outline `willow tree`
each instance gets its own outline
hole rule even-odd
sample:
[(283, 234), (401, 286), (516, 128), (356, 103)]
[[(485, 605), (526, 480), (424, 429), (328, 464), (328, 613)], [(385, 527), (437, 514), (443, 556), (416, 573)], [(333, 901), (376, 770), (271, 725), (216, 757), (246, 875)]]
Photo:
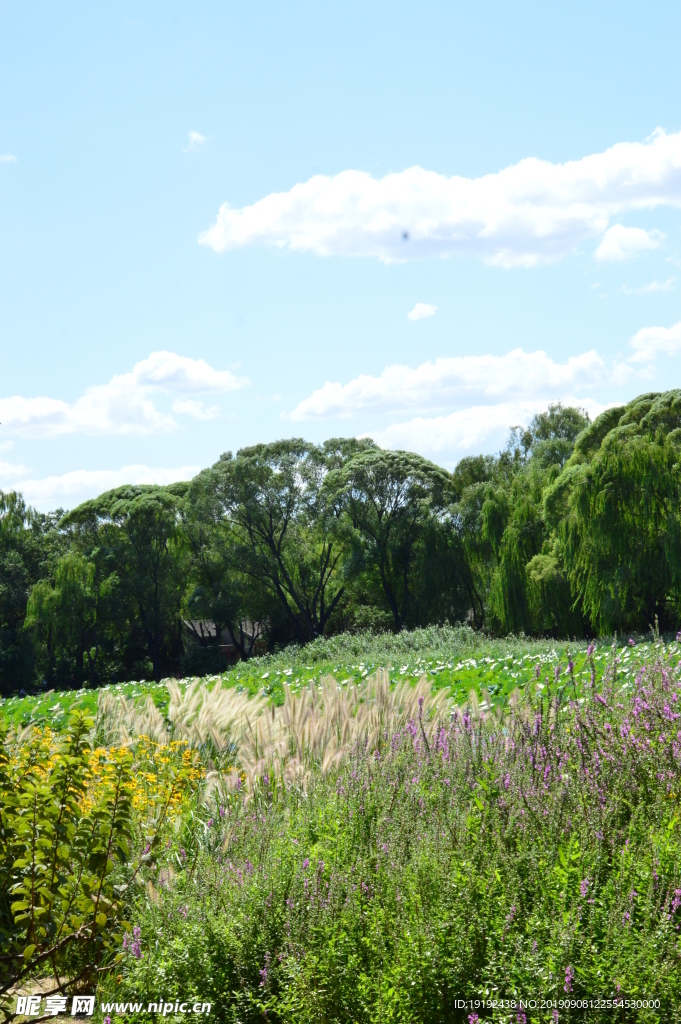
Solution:
[(355, 540), (363, 565), (375, 569), (397, 630), (401, 629), (408, 621), (414, 597), (414, 571), (417, 548), (427, 529), (438, 514), (444, 515), (451, 498), (451, 477), (445, 470), (416, 454), (399, 451), (386, 451), (373, 447), (354, 455), (329, 480), (329, 486), (335, 488), (351, 521)]
[(547, 521), (556, 532), (572, 592), (595, 630), (607, 633), (615, 629), (646, 629), (658, 614), (663, 625), (676, 627), (681, 609), (681, 390), (643, 395), (627, 405), (606, 411), (578, 437), (572, 456), (545, 495), (544, 507)]
[(527, 427), (513, 427), (507, 447), (499, 456), (462, 460), (453, 475), (464, 546), (477, 591), (486, 597), (487, 623), (496, 631), (535, 634), (574, 635), (583, 631), (582, 615), (574, 610), (568, 582), (544, 515), (543, 494), (572, 453), (576, 439), (590, 421), (583, 410), (556, 403), (534, 417)]

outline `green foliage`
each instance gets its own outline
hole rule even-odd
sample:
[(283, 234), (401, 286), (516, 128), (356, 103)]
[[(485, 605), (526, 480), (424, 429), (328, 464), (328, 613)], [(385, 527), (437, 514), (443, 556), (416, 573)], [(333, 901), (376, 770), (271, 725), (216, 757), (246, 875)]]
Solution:
[(533, 418), (527, 428), (513, 427), (506, 448), (497, 455), (462, 459), (452, 474), (414, 453), (381, 450), (369, 440), (333, 439), (320, 446), (295, 438), (228, 453), (186, 485), (119, 487), (63, 516), (39, 517), (15, 494), (0, 500), (0, 693), (40, 684), (57, 687), (101, 686), (110, 681), (225, 671), (231, 658), (248, 659), (291, 643), (306, 644), (347, 632), (395, 632), (464, 621), (497, 637), (511, 634), (568, 639), (627, 630), (642, 632), (658, 618), (663, 630), (676, 632), (681, 614), (680, 392), (642, 396), (623, 408), (608, 411), (591, 424), (583, 411), (555, 404)]
[(4, 995), (20, 981), (46, 971), (53, 976), (56, 989), (68, 991), (85, 981), (95, 984), (99, 967), (113, 956), (121, 908), (115, 884), (117, 865), (125, 865), (130, 859), (132, 763), (130, 752), (111, 749), (97, 767), (98, 777), (93, 780), (88, 733), (93, 721), (76, 712), (66, 733), (57, 740), (49, 730), (35, 730), (24, 743), (10, 743), (3, 734), (0, 750), (0, 949), (0, 994)]
[(575, 614), (562, 571), (562, 563), (544, 516), (543, 495), (571, 454), (577, 438), (588, 423), (588, 417), (578, 409), (564, 407), (559, 403), (533, 418), (528, 428), (513, 428), (506, 450), (496, 459), (463, 460), (454, 475), (463, 544), (478, 600), (472, 600), (473, 610), (480, 606), (477, 621), (482, 621), (483, 609), (487, 612), (487, 622), (495, 631), (560, 636), (583, 635), (584, 625), (579, 614)]
[(545, 495), (545, 514), (558, 539), (571, 590), (595, 630), (603, 632), (628, 628), (646, 629), (658, 615), (661, 623), (676, 627), (681, 603), (681, 392), (674, 391), (659, 395), (643, 395), (624, 408), (606, 411), (578, 440), (573, 455)]
[(21, 496), (13, 492), (4, 493), (0, 491), (0, 695), (6, 695), (31, 683), (35, 668), (32, 648), (23, 628), (29, 594), (32, 586), (47, 576), (62, 547), (62, 540), (55, 527), (61, 512), (47, 516), (39, 514), (26, 506)]
[[(361, 744), (343, 763), (286, 785), (268, 774), (246, 799), (236, 790), (207, 807), (200, 818), (188, 817), (154, 883), (131, 909), (140, 931), (142, 956), (123, 961), (120, 984), (104, 983), (104, 1000), (195, 999), (210, 1000), (216, 1020), (229, 1022), (466, 1021), (458, 1000), (507, 1000), (539, 996), (560, 1008), (559, 1020), (585, 1020), (583, 1012), (563, 1008), (565, 1001), (584, 998), (658, 999), (660, 1008), (618, 1012), (622, 1019), (654, 1022), (677, 1020), (680, 997), (681, 843), (679, 804), (678, 693), (663, 661), (625, 683), (611, 670), (600, 692), (592, 690), (584, 703), (560, 701), (538, 688), (502, 720), (465, 711), (443, 721), (429, 745), (417, 719), (392, 736), (380, 736), (375, 750)], [(509, 1011), (479, 1009), (481, 1019), (509, 1021)], [(612, 1021), (613, 1009), (593, 1010), (588, 1020)], [(527, 1016), (533, 1020), (553, 1020), (551, 1005)]]
[(240, 569), (258, 588), (267, 590), (276, 600), (295, 638), (302, 642), (323, 634), (344, 593), (343, 562), (344, 547), (334, 495), (324, 484), (329, 469), (344, 458), (343, 445), (332, 442), (321, 448), (297, 439), (243, 449), (234, 458), (227, 452), (215, 466), (201, 474), (190, 488), (190, 500), (197, 500), (208, 491), (214, 495), (214, 519), (218, 518), (228, 531)]
[(120, 487), (82, 505), (63, 519), (62, 526), (73, 530), (76, 541), (102, 565), (102, 574), (108, 571), (107, 582), (110, 591), (114, 586), (113, 572), (119, 589), (115, 600), (135, 618), (143, 635), (154, 678), (159, 680), (170, 656), (181, 652), (180, 608), (186, 572), (186, 563), (180, 531), (180, 509), (186, 485), (174, 485), (168, 488), (141, 485), (133, 487)]
[(450, 482), (448, 473), (414, 453), (384, 451), (373, 447), (354, 455), (343, 468), (332, 475), (329, 485), (338, 489), (340, 499), (346, 506), (352, 524), (357, 558), (360, 565), (369, 567), (377, 574), (385, 600), (393, 617), (395, 629), (399, 630), (410, 621), (415, 586), (413, 578), (417, 549), (429, 525), (431, 539), (436, 540), (437, 513), (443, 510), (450, 496)]

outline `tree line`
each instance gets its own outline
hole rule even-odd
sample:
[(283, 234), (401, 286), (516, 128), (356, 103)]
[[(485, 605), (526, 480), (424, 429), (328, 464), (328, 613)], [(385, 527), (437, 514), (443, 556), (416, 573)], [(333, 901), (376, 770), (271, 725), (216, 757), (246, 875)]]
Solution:
[(398, 630), (440, 622), (464, 620), (492, 632), (567, 637), (647, 629), (657, 615), (662, 628), (677, 628), (681, 598), (681, 390), (641, 396), (624, 407), (609, 409), (591, 423), (584, 411), (556, 404), (534, 417), (528, 428), (514, 428), (499, 455), (463, 458), (451, 473), (414, 453), (382, 450), (370, 440), (332, 439), (318, 446), (297, 438), (228, 452), (190, 482), (167, 486), (121, 486), (68, 512), (40, 513), (27, 506), (18, 492), (0, 493), (0, 692), (5, 695), (30, 686), (96, 686), (114, 680), (200, 673), (224, 668), (224, 636), (244, 660), (257, 651), (348, 630)]

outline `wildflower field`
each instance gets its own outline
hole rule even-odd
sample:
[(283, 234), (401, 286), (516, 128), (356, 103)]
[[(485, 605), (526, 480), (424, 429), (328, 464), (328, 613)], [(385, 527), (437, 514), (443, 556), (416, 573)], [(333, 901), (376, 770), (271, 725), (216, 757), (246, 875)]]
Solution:
[(681, 1021), (680, 643), (655, 636), (567, 646), (516, 640), (491, 641), (453, 628), (395, 637), (340, 638), (239, 666), (222, 677), (117, 687), (4, 702), (3, 760), (0, 766), (2, 878), (0, 979), (7, 1019), (14, 1011), (13, 994), (39, 984), (41, 992), (97, 991), (96, 1019), (134, 1021), (133, 1003), (169, 1007), (165, 1016), (181, 1017), (180, 1004), (211, 1003), (210, 1019), (228, 1022), (389, 1022)]

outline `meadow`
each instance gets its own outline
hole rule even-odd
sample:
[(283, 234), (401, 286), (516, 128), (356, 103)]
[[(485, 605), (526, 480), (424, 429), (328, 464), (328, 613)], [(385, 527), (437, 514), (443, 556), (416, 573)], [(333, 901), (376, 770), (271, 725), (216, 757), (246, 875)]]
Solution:
[(237, 665), (224, 675), (10, 699), (2, 703), (5, 737), (1, 769), (3, 886), (14, 902), (2, 904), (2, 991), (70, 992), (97, 985), (97, 1019), (139, 1020), (130, 1004), (157, 1007), (144, 1016), (184, 1017), (179, 1006), (211, 1003), (210, 1019), (228, 1022), (464, 1021), (679, 1020), (681, 1001), (681, 840), (679, 836), (680, 703), (677, 688), (681, 642), (660, 636), (568, 645), (514, 638), (490, 640), (462, 626), (397, 635), (342, 636)]
[[(465, 703), (472, 691), (492, 706), (535, 681), (538, 664), (543, 678), (554, 675), (557, 667), (563, 686), (569, 662), (575, 667), (568, 673), (570, 685), (580, 690), (585, 680), (590, 679), (592, 661), (597, 679), (601, 679), (615, 643), (619, 672), (625, 678), (656, 654), (654, 633), (602, 640), (592, 659), (586, 657), (589, 641), (548, 641), (510, 635), (497, 639), (476, 633), (466, 626), (431, 626), (399, 634), (345, 634), (317, 640), (302, 647), (292, 645), (279, 652), (237, 663), (226, 672), (202, 677), (207, 687), (233, 687), (243, 693), (267, 695), (276, 705), (283, 702), (285, 685), (295, 690), (315, 683), (330, 674), (342, 685), (358, 684), (380, 668), (386, 670), (392, 683), (402, 679), (418, 680), (425, 674), (434, 690), (447, 688), (455, 703)], [(9, 726), (48, 725), (57, 731), (67, 724), (70, 712), (77, 708), (95, 715), (100, 692), (113, 693), (142, 704), (150, 696), (161, 713), (168, 707), (167, 683), (141, 680), (107, 685), (99, 689), (50, 691), (0, 700), (0, 713)], [(673, 658), (677, 643), (670, 635), (664, 649)], [(184, 688), (193, 681), (180, 679), (178, 684)]]

